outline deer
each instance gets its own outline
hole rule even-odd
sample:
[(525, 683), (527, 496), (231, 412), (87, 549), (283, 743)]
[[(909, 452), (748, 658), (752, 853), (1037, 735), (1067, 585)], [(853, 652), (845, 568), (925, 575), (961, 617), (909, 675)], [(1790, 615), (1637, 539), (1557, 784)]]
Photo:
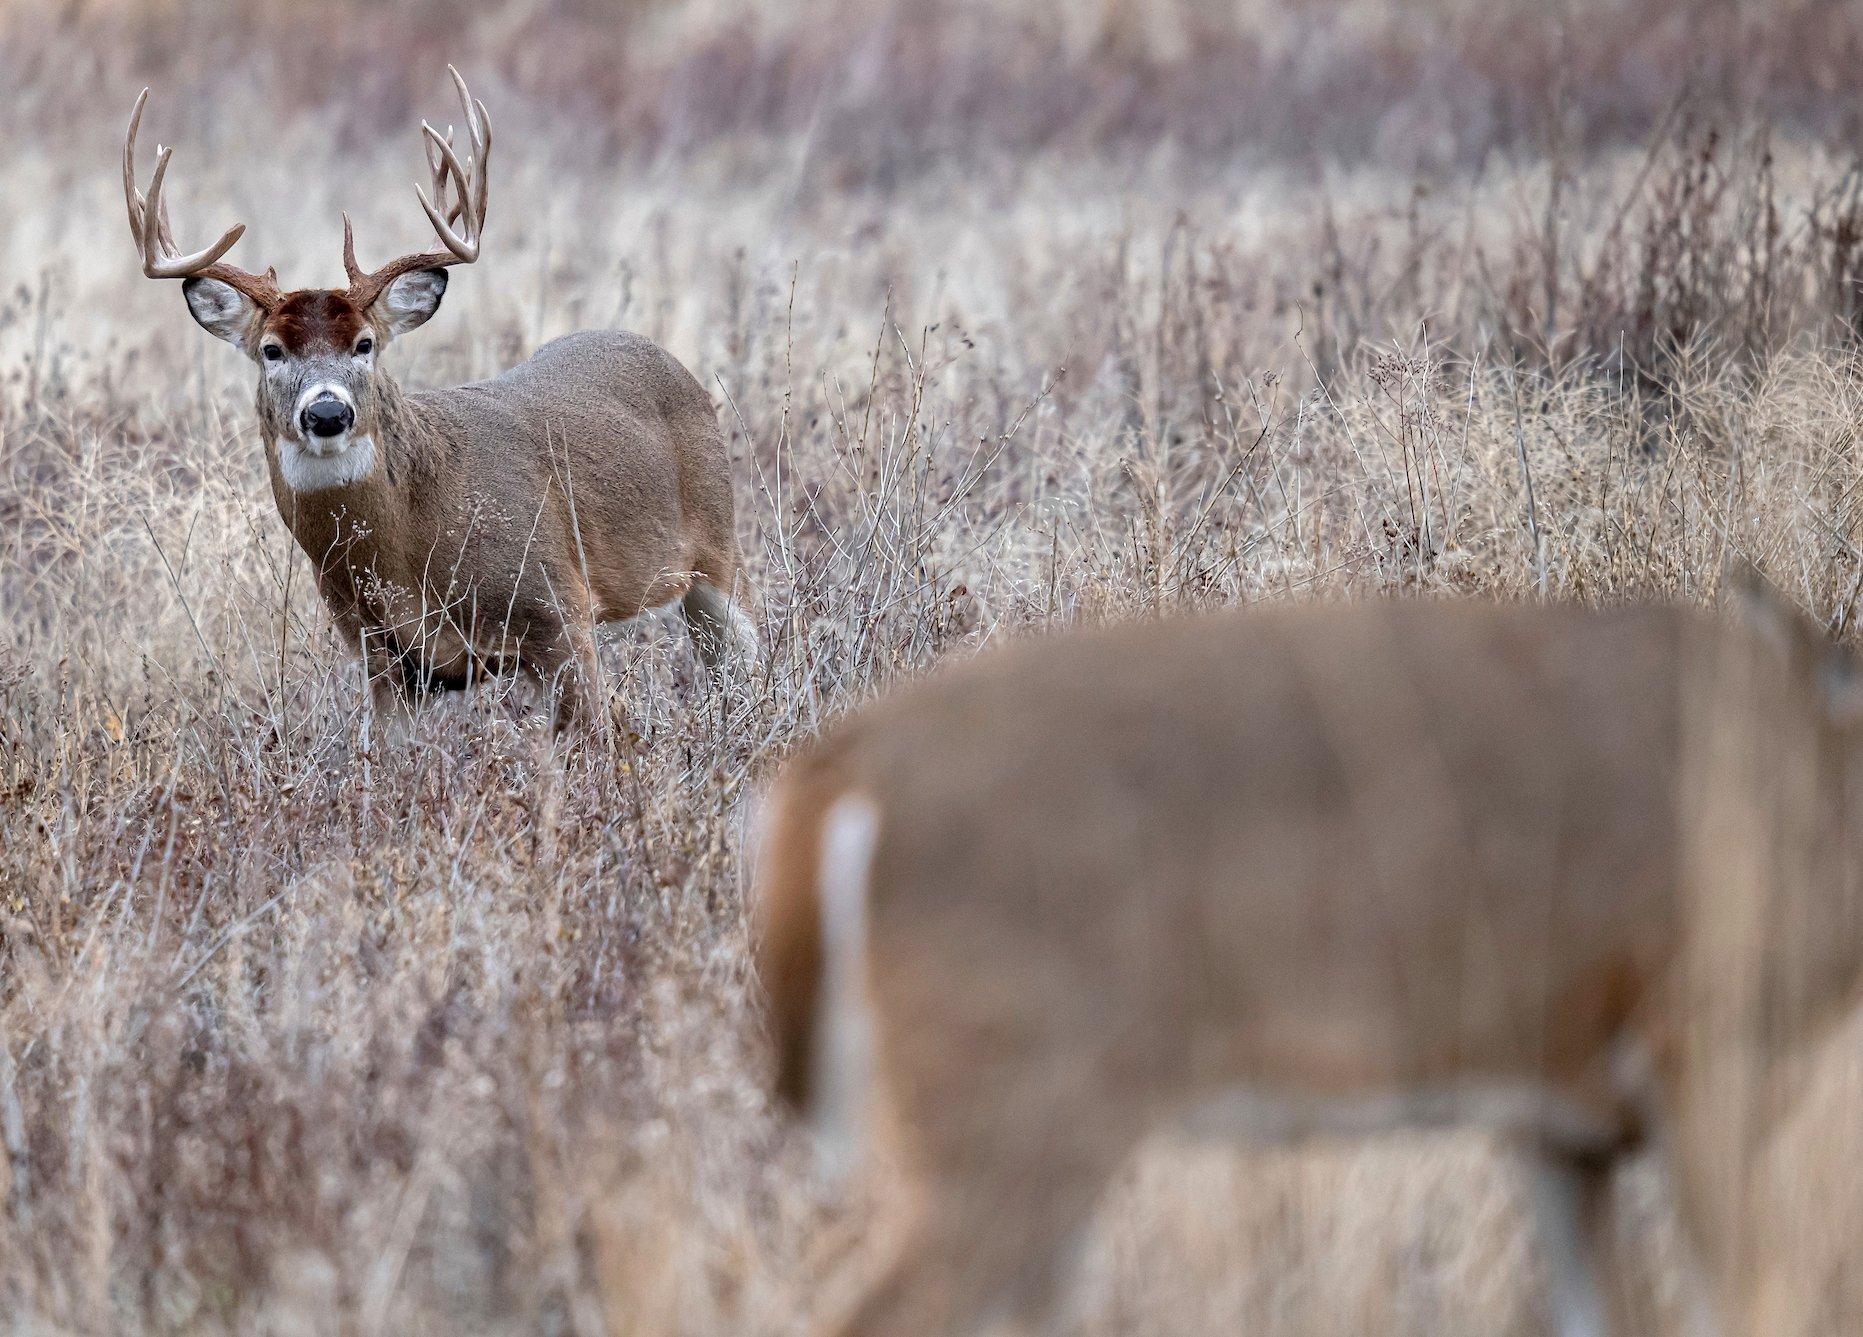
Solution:
[(1690, 1247), (1684, 1320), (1699, 1332), (1785, 1333), (1791, 1276), (1758, 1264), (1765, 1233), (1747, 1214), (1757, 1147), (1810, 1037), (1856, 1008), (1863, 921), (1850, 775), (1863, 776), (1855, 665), (1782, 598), (1746, 579), (1723, 612), (1655, 603), (1600, 609), (1421, 600), (1254, 608), (1035, 637), (897, 690), (831, 728), (782, 767), (764, 802), (749, 905), (754, 957), (775, 1057), (774, 1097), (807, 1121), (830, 1173), (890, 1164), (912, 1185), (898, 1255), (832, 1330), (846, 1336), (1039, 1331), (1065, 1294), (1068, 1259), (1109, 1178), (1142, 1139), (1160, 1132), (1282, 1146), (1406, 1129), (1480, 1129), (1519, 1154), (1547, 1267), (1546, 1315), (1561, 1337), (1629, 1332), (1634, 1281), (1613, 1235), (1612, 1174), (1634, 1154), (1654, 1158)]
[(490, 116), (452, 65), (467, 143), (420, 123), (431, 186), (415, 190), (439, 243), (365, 271), (357, 264), (351, 219), (343, 213), (344, 288), (281, 290), (275, 268), (253, 274), (222, 259), (246, 231), (238, 222), (207, 247), (184, 254), (174, 240), (163, 190), (173, 148), (160, 146), (146, 195), (137, 184), (136, 143), (149, 89), (136, 99), (122, 154), (129, 224), (147, 278), (180, 280), (189, 312), (202, 329), (241, 350), (258, 368), (257, 409), (273, 499), (315, 573), (317, 588), (344, 642), (362, 660), (375, 709), (392, 710), (490, 676), (522, 671), (555, 693), (557, 730), (601, 722), (595, 628), (678, 602), (698, 655), (710, 670), (757, 654), (756, 627), (742, 604), (732, 484), (724, 439), (709, 395), (675, 357), (642, 336), (621, 330), (580, 331), (542, 345), (528, 359), (487, 380), (438, 390), (404, 390), (381, 361), (387, 347), (437, 314), (451, 270), (478, 260), (489, 197)]

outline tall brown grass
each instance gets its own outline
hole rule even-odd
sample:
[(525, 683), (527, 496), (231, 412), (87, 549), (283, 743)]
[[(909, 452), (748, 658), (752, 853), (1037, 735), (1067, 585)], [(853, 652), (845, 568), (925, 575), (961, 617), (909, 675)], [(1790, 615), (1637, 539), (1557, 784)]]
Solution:
[[(1804, 606), (1850, 635), (1863, 593), (1856, 169), (1825, 140), (1855, 114), (1857, 25), (1842, 6), (1787, 5), (1766, 18), (1638, 4), (1581, 7), (1561, 26), (1532, 6), (1210, 6), (1155, 0), (1126, 11), (793, 2), (749, 18), (725, 5), (147, 3), (17, 4), (0, 13), (0, 182), (0, 1193), (0, 1305), (20, 1332), (788, 1332), (843, 1300), (872, 1261), (873, 1203), (829, 1189), (767, 1101), (741, 918), (748, 830), (760, 777), (828, 716), (904, 675), (1022, 629), (1228, 603), (1422, 590), (1521, 598), (1709, 597), (1730, 551), (1756, 557)], [(518, 694), (490, 690), (428, 711), (404, 747), (362, 747), (359, 692), (265, 491), (244, 366), (190, 326), (176, 291), (137, 275), (114, 193), (121, 120), (142, 80), (156, 81), (149, 134), (177, 144), (175, 220), (186, 237), (247, 220), (240, 254), (305, 284), (335, 278), (338, 208), (354, 211), (365, 252), (416, 240), (414, 116), (443, 102), (446, 60), (468, 66), (500, 129), (487, 259), (460, 276), (439, 319), (388, 356), (418, 384), (484, 374), (565, 329), (620, 322), (666, 342), (713, 390), (731, 435), (769, 662), (727, 693), (708, 691), (680, 640), (653, 623), (617, 634), (605, 657), (624, 746), (554, 756)], [(1155, 1146), (1109, 1205), (1083, 1268), (1078, 1321), (1085, 1332), (1534, 1332), (1540, 1319), (1532, 1258), (1508, 1164), (1482, 1144), (1421, 1140), (1306, 1157)], [(1851, 1175), (1863, 1036), (1841, 1035), (1767, 1155), (1820, 1190), (1778, 1206), (1833, 1334), (1863, 1315), (1863, 1285), (1846, 1253), (1863, 1199)], [(1667, 1295), (1664, 1205), (1641, 1179), (1624, 1187), (1641, 1207), (1655, 1309)]]

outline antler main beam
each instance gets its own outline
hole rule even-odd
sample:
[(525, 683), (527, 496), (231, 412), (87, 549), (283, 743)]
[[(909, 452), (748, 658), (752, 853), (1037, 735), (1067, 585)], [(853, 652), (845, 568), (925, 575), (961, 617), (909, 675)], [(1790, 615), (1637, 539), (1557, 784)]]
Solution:
[(417, 195), (443, 249), (402, 255), (373, 271), (363, 271), (355, 260), (352, 221), (344, 214), (344, 262), (351, 301), (366, 308), (393, 280), (413, 270), (472, 263), (478, 258), (489, 193), (488, 162), (492, 139), (490, 117), (483, 103), (474, 99), (458, 69), (447, 66), (461, 103), (470, 152), (462, 162), (455, 148), (453, 126), (443, 134), (423, 119), (420, 127), (431, 179), (430, 188), (416, 184)]
[(137, 188), (135, 166), (136, 141), (150, 89), (143, 89), (137, 100), (128, 125), (123, 156), (123, 178), (128, 218), (146, 276), (159, 279), (203, 277), (228, 284), (262, 306), (274, 305), (279, 297), (274, 270), (258, 275), (222, 262), (222, 258), (243, 235), (246, 225), (237, 222), (212, 244), (191, 254), (182, 254), (174, 241), (166, 204), (162, 193), (173, 148), (158, 145), (155, 170), (146, 196)]

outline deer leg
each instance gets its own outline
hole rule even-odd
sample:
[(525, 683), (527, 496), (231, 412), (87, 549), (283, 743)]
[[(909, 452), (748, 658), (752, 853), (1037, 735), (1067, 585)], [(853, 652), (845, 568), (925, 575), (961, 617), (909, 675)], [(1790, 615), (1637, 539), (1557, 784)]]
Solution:
[(698, 655), (707, 668), (717, 677), (727, 660), (738, 658), (754, 660), (760, 651), (755, 627), (746, 611), (723, 590), (701, 577), (694, 580), (681, 602), (681, 610)]
[(339, 623), (339, 627), (361, 658), (368, 702), (365, 726), (370, 733), (404, 729), (411, 723), (414, 702), (402, 663), (383, 632)]
[[(1743, 1218), (1724, 1210), (1713, 1215), (1722, 1221), (1721, 1228), (1704, 1237), (1704, 1204), (1694, 1197), (1700, 1186), (1686, 1177), (1687, 1167), (1678, 1156), (1674, 1129), (1662, 1129), (1650, 1149), (1660, 1173), (1664, 1207), (1678, 1227), (1678, 1248), (1675, 1264), (1678, 1311), (1674, 1318), (1678, 1337), (1717, 1337), (1737, 1330), (1728, 1320), (1736, 1311), (1729, 1307), (1729, 1294), (1724, 1288), (1726, 1251), (1747, 1225)], [(1749, 1318), (1747, 1326), (1738, 1330), (1759, 1333), (1797, 1330), (1778, 1322), (1754, 1324)], [(1728, 1159), (1738, 1159), (1737, 1150)]]
[(555, 734), (586, 733), (598, 730), (605, 720), (605, 711), (598, 685), (600, 669), (592, 633), (588, 627), (560, 623), (545, 634), (531, 639), (523, 654), (524, 665), (552, 697)]
[(1576, 1155), (1549, 1148), (1537, 1153), (1530, 1194), (1548, 1273), (1549, 1331), (1559, 1337), (1627, 1337), (1623, 1306), (1626, 1296), (1617, 1264), (1618, 1250), (1612, 1236), (1611, 1201), (1613, 1158), (1600, 1155)]
[(1067, 1115), (1049, 1111), (1039, 1123), (1015, 1119), (1016, 1133), (1003, 1140), (980, 1137), (923, 1174), (921, 1208), (894, 1260), (839, 1333), (841, 1337), (976, 1337), (1032, 1337), (1053, 1322), (1080, 1242), (1109, 1177), (1129, 1152), (1130, 1141), (1091, 1128), (1074, 1137), (1063, 1131)]
[[(1719, 1337), (1729, 1330), (1725, 1326), (1718, 1294), (1709, 1273), (1692, 1241), (1685, 1239), (1679, 1266), (1679, 1281), (1681, 1313), (1679, 1320), (1681, 1337)], [(1782, 1330), (1777, 1326), (1759, 1326), (1753, 1331), (1768, 1332)]]
[(904, 1244), (904, 1248), (839, 1333), (841, 1337), (897, 1337), (901, 1334), (922, 1334), (926, 1337), (970, 1337), (983, 1332), (995, 1337), (1031, 1337), (1044, 1331), (1060, 1294), (1072, 1249), (1104, 1180), (1094, 1180), (1093, 1191), (1068, 1204), (1077, 1210), (1062, 1212), (1058, 1201), (997, 1203), (992, 1211), (958, 1201), (942, 1201), (933, 1206)]
[(574, 571), (547, 571), (537, 588), (515, 595), (515, 606), (522, 609), (518, 653), (521, 666), (539, 681), (553, 699), (554, 733), (590, 734), (601, 729), (607, 718), (600, 687), (601, 677), (594, 630), (594, 606), (589, 592)]

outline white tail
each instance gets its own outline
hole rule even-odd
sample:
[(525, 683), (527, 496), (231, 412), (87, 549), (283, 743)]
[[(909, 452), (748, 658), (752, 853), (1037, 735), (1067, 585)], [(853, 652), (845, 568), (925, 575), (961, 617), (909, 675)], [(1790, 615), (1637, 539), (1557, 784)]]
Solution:
[[(973, 1332), (988, 1317), (1034, 1325), (1054, 1298), (1067, 1245), (1136, 1141), (1165, 1121), (1269, 1141), (1464, 1124), (1506, 1136), (1538, 1167), (1535, 1195), (1559, 1332), (1594, 1337), (1613, 1330), (1608, 1184), (1613, 1166), (1638, 1147), (1653, 1147), (1673, 1174), (1686, 1225), (1715, 1281), (1701, 1306), (1742, 1314), (1754, 1255), (1741, 1186), (1771, 1062), (1848, 996), (1858, 971), (1854, 886), (1822, 876), (1806, 854), (1839, 834), (1808, 785), (1849, 742), (1829, 719), (1825, 684), (1840, 656), (1797, 619), (1718, 619), (1669, 607), (1609, 611), (1408, 603), (1242, 613), (1040, 640), (950, 671), (860, 713), (778, 779), (755, 913), (784, 1095), (820, 1117), (880, 1100), (926, 1195), (916, 1237), (845, 1329), (850, 1334)], [(858, 1070), (876, 1089), (850, 1098), (842, 1078)]]
[(875, 1034), (867, 984), (869, 966), (867, 909), (872, 856), (878, 832), (877, 814), (871, 803), (852, 792), (839, 798), (823, 819), (819, 881), (823, 955), (821, 984), (815, 1005), (814, 1108), (818, 1136), (832, 1169), (840, 1174), (852, 1167), (860, 1142), (870, 1129)]

